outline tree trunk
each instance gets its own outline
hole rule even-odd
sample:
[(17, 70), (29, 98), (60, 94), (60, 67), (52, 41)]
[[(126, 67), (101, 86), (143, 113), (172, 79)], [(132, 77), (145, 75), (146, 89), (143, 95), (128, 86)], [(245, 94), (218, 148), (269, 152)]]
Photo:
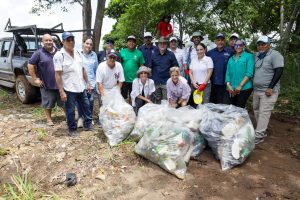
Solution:
[(103, 20), (104, 15), (105, 3), (106, 0), (97, 0), (97, 8), (95, 20), (94, 27), (94, 34), (93, 32), (94, 40), (94, 51), (97, 52), (99, 51), (99, 48), (101, 36), (101, 32)]
[[(83, 29), (91, 29), (92, 13), (91, 0), (83, 0), (82, 7), (82, 15), (83, 25)], [(90, 30), (86, 31), (84, 31), (83, 34), (83, 39), (92, 35)]]

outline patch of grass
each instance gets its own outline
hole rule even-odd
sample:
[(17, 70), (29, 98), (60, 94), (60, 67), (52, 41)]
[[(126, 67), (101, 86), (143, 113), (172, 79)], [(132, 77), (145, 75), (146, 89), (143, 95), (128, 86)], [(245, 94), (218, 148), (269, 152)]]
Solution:
[(44, 141), (46, 136), (47, 136), (47, 134), (45, 130), (46, 129), (40, 128), (35, 128), (34, 131), (37, 136), (37, 139), (40, 141)]
[(274, 112), (275, 112), (288, 115), (291, 116), (297, 116), (300, 112), (300, 89), (297, 87), (290, 87), (286, 88), (282, 88), (278, 99), (275, 107)]
[(33, 114), (33, 116), (40, 119), (40, 118), (44, 117), (44, 109), (42, 107), (38, 106), (39, 107), (35, 107), (32, 114)]
[(4, 99), (9, 97), (9, 93), (6, 91), (0, 88), (0, 98), (2, 99), (3, 98)]
[(2, 147), (0, 147), (0, 156), (4, 156), (8, 154), (8, 150)]

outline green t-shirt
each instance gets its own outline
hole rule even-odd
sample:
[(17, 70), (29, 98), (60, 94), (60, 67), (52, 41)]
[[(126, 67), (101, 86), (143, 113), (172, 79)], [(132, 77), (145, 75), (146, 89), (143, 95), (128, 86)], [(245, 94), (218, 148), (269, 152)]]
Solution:
[(126, 48), (121, 50), (119, 55), (120, 55), (122, 65), (124, 70), (125, 82), (134, 82), (132, 81), (136, 78), (136, 74), (140, 66), (144, 64), (145, 63), (143, 55), (141, 51), (137, 49), (132, 50), (134, 51), (129, 51), (128, 48)]

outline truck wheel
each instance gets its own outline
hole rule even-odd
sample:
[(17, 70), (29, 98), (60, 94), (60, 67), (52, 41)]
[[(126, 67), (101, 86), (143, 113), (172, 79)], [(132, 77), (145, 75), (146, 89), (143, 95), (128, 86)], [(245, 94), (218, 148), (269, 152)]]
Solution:
[(27, 104), (33, 102), (36, 98), (36, 89), (29, 83), (24, 75), (18, 75), (16, 81), (16, 90), (18, 98), (23, 104)]

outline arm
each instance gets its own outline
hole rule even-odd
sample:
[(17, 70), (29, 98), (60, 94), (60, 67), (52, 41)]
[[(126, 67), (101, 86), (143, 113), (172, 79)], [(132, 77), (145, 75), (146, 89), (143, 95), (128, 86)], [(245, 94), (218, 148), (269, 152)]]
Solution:
[(193, 70), (191, 69), (189, 70), (189, 74), (191, 81), (191, 82), (193, 85), (196, 90), (199, 86), (195, 81), (193, 75)]
[(184, 100), (188, 101), (189, 99), (190, 93), (191, 95), (191, 90), (190, 86), (186, 83), (183, 83), (183, 93), (181, 98), (180, 99), (179, 103), (180, 103)]
[(204, 82), (205, 86), (207, 84), (211, 77), (213, 72), (213, 68), (208, 68), (208, 73)]
[(43, 82), (39, 79), (37, 78), (36, 73), (36, 69), (35, 71), (36, 65), (30, 64), (28, 64), (28, 71), (34, 82), (38, 87), (43, 87)]
[(102, 98), (104, 95), (103, 85), (99, 82), (97, 82), (98, 88), (99, 93), (100, 92)]
[(88, 78), (87, 74), (83, 66), (83, 78), (85, 81), (87, 85), (87, 89), (89, 94), (91, 93), (91, 88)]
[(61, 99), (61, 100), (65, 102), (66, 100), (67, 102), (67, 96), (65, 92), (62, 84), (62, 80), (61, 75), (62, 75), (62, 71), (56, 71), (55, 73), (55, 77), (56, 81), (59, 91)]
[(280, 68), (275, 68), (274, 71), (274, 75), (268, 87), (268, 88), (265, 93), (266, 93), (267, 96), (271, 96), (273, 91), (273, 89), (280, 79), (282, 75), (283, 71), (283, 67), (278, 67)]
[(248, 81), (249, 80), (253, 77), (254, 67), (255, 63), (254, 62), (254, 57), (251, 53), (248, 60), (247, 58), (246, 69), (246, 73), (243, 79), (240, 83), (238, 87), (235, 89), (235, 93), (238, 94), (239, 94), (243, 87)]

